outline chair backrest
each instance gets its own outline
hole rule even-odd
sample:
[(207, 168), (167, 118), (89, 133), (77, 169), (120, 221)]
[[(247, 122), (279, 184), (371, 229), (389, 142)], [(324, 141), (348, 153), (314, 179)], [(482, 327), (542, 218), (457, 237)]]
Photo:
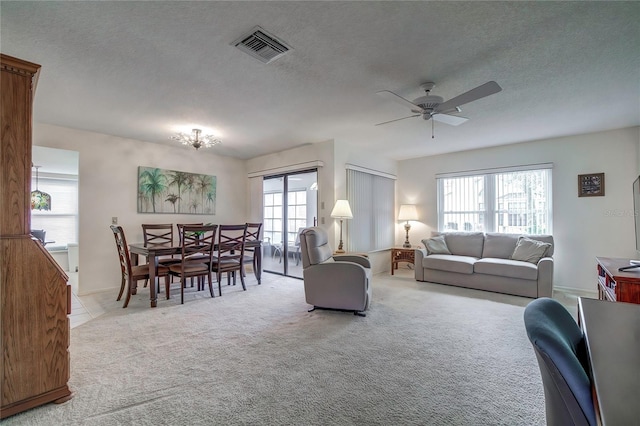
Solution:
[(115, 225), (111, 225), (110, 227), (114, 235), (116, 245), (118, 253), (121, 270), (123, 277), (132, 277), (131, 265), (130, 258), (129, 250), (123, 228), (120, 226)]
[(244, 256), (244, 251), (247, 232), (247, 223), (240, 225), (219, 225), (218, 251), (219, 257), (224, 257), (227, 259), (242, 259)]
[(181, 227), (182, 233), (181, 239), (182, 241), (181, 247), (182, 261), (182, 266), (192, 263), (203, 263), (203, 256), (208, 257), (209, 264), (211, 262), (217, 229), (217, 225), (185, 225)]
[(558, 301), (548, 298), (539, 298), (529, 303), (524, 312), (524, 321), (527, 334), (533, 346), (541, 373), (545, 395), (546, 415), (547, 425), (597, 425), (591, 391), (591, 383), (588, 373), (588, 357), (583, 333), (569, 312)]
[(260, 239), (260, 234), (263, 223), (247, 223), (246, 226), (247, 226), (246, 241), (246, 242), (250, 242), (259, 241)]
[(33, 230), (32, 228), (31, 232), (31, 236), (32, 235), (42, 242), (43, 244), (45, 243), (45, 239), (46, 231), (44, 230)]
[(301, 243), (301, 235), (305, 228), (304, 227), (300, 227), (298, 230), (294, 244), (297, 247), (299, 247)]
[(144, 240), (145, 245), (152, 244), (164, 245), (173, 246), (173, 224), (142, 224)]
[(328, 243), (328, 236), (325, 230), (319, 227), (312, 227), (308, 228), (304, 228), (300, 234), (300, 242), (303, 266), (304, 269), (312, 265), (322, 263), (332, 257), (332, 250)]
[(194, 225), (201, 226), (205, 224), (202, 222), (199, 223), (195, 223), (183, 224), (179, 224), (181, 223), (176, 224), (178, 233), (179, 240), (179, 244), (180, 246), (182, 245), (182, 241), (183, 227), (187, 225)]

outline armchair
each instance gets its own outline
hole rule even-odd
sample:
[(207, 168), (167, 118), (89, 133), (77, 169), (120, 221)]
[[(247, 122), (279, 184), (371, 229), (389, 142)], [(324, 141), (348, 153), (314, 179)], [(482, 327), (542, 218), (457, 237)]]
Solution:
[(364, 311), (368, 308), (371, 297), (371, 266), (368, 258), (355, 255), (342, 255), (332, 256), (332, 250), (328, 244), (328, 239), (326, 231), (318, 227), (311, 227), (303, 230), (300, 234), (300, 242), (306, 302), (314, 306), (310, 312), (317, 308), (353, 311), (355, 315), (365, 316)]

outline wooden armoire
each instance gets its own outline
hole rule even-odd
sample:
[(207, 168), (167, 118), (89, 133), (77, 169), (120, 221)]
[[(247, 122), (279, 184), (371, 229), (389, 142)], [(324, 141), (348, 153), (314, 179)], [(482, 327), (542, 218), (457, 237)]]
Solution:
[(30, 235), (30, 203), (32, 160), (32, 106), (35, 87), (40, 66), (35, 64), (5, 55), (0, 55), (1, 63), (0, 85), (1, 89), (0, 125), (1, 129), (0, 162), (0, 290), (1, 301), (0, 312), (1, 372), (0, 419), (49, 402), (62, 402), (72, 397), (68, 382), (70, 374), (69, 342), (70, 330), (68, 315), (71, 308), (71, 293), (67, 276), (39, 241)]

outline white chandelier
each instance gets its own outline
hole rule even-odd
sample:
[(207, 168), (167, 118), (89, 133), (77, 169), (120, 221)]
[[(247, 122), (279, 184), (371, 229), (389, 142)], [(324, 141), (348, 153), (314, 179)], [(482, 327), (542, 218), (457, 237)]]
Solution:
[(180, 142), (184, 145), (188, 145), (193, 146), (197, 150), (203, 146), (207, 148), (212, 147), (221, 143), (221, 141), (212, 135), (203, 135), (201, 129), (193, 129), (191, 134), (181, 132), (169, 138)]

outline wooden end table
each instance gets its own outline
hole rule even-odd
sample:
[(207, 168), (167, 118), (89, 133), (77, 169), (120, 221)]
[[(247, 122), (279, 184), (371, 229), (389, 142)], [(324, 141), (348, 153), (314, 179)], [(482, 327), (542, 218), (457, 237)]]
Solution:
[(415, 248), (393, 248), (391, 251), (391, 275), (394, 275), (394, 271), (397, 269), (400, 262), (404, 262), (412, 264), (415, 266)]

